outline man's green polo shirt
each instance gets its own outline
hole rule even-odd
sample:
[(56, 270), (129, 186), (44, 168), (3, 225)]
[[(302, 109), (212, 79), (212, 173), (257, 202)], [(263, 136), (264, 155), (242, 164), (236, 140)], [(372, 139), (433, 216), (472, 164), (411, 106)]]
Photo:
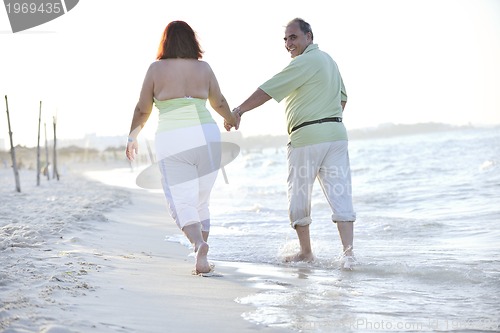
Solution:
[(279, 103), (285, 98), (285, 111), (290, 142), (293, 147), (297, 147), (324, 142), (343, 140), (347, 140), (347, 133), (343, 123), (327, 122), (305, 126), (291, 133), (292, 128), (304, 122), (330, 117), (342, 117), (341, 101), (347, 101), (347, 97), (342, 79), (336, 63), (327, 53), (320, 50), (317, 44), (310, 44), (302, 54), (293, 58), (288, 66), (259, 87), (270, 96)]

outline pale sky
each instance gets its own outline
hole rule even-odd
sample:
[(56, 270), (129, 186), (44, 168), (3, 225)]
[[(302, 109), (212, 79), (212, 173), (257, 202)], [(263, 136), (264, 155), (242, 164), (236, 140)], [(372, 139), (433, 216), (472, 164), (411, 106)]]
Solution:
[[(344, 80), (349, 98), (344, 118), (347, 129), (370, 127), (385, 123), (441, 122), (457, 125), (487, 125), (500, 124), (500, 0), (346, 0), (342, 1), (288, 0), (219, 1), (215, 0), (172, 1), (158, 0), (127, 1), (119, 0), (80, 0), (77, 6), (60, 18), (22, 32), (12, 34), (5, 8), (0, 8), (0, 92), (2, 96), (0, 120), (0, 139), (9, 140), (4, 96), (8, 95), (14, 143), (36, 147), (37, 137), (39, 102), (42, 101), (42, 128), (46, 121), (48, 134), (52, 137), (52, 118), (57, 115), (58, 137), (79, 139), (87, 134), (127, 136), (133, 112), (146, 70), (154, 59), (163, 28), (172, 20), (185, 20), (196, 30), (205, 53), (203, 59), (210, 64), (231, 107), (237, 107), (260, 85), (288, 64), (291, 59), (283, 46), (284, 27), (289, 20), (299, 16), (311, 24), (315, 42), (337, 62)], [(242, 117), (241, 130), (244, 136), (286, 134), (283, 105), (272, 100)], [(157, 114), (155, 109), (142, 135), (152, 137), (156, 128)], [(223, 130), (221, 117), (212, 112)]]

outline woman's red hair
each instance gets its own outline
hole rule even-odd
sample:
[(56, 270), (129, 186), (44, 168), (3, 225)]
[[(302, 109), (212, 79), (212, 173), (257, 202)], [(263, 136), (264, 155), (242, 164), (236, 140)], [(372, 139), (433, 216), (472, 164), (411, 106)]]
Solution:
[(166, 27), (163, 33), (158, 49), (156, 59), (158, 60), (162, 59), (177, 58), (198, 59), (202, 58), (203, 51), (200, 46), (195, 32), (185, 21), (171, 21)]

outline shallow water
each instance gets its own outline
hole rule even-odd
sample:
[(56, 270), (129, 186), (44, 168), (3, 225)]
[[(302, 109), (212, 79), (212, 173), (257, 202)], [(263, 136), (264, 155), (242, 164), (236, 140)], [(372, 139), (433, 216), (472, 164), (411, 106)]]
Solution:
[(249, 281), (259, 287), (259, 292), (238, 301), (258, 306), (258, 310), (244, 315), (248, 320), (269, 325), (284, 326), (303, 332), (398, 331), (500, 331), (500, 232), (496, 224), (500, 221), (500, 133), (496, 130), (476, 130), (472, 129), (386, 139), (352, 140), (350, 144), (354, 204), (358, 217), (355, 226), (355, 251), (358, 264), (353, 273), (338, 270), (341, 247), (335, 226), (330, 221), (330, 211), (318, 186), (314, 189), (311, 234), (317, 262), (310, 264), (283, 264), (281, 258), (298, 250), (295, 232), (288, 225), (286, 194), (286, 150), (266, 150), (241, 155), (225, 169), (230, 183), (218, 182), (212, 196), (212, 222), (210, 258), (221, 263), (236, 265), (250, 276)]

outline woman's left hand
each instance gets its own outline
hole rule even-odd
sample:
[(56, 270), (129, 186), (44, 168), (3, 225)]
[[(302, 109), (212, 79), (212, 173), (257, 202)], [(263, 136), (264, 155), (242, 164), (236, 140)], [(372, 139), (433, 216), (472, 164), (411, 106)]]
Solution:
[(233, 119), (232, 123), (227, 122), (227, 120), (224, 120), (224, 126), (227, 131), (230, 131), (233, 126), (237, 131), (238, 129), (240, 124), (241, 118), (240, 113), (236, 109), (231, 112), (233, 117)]

